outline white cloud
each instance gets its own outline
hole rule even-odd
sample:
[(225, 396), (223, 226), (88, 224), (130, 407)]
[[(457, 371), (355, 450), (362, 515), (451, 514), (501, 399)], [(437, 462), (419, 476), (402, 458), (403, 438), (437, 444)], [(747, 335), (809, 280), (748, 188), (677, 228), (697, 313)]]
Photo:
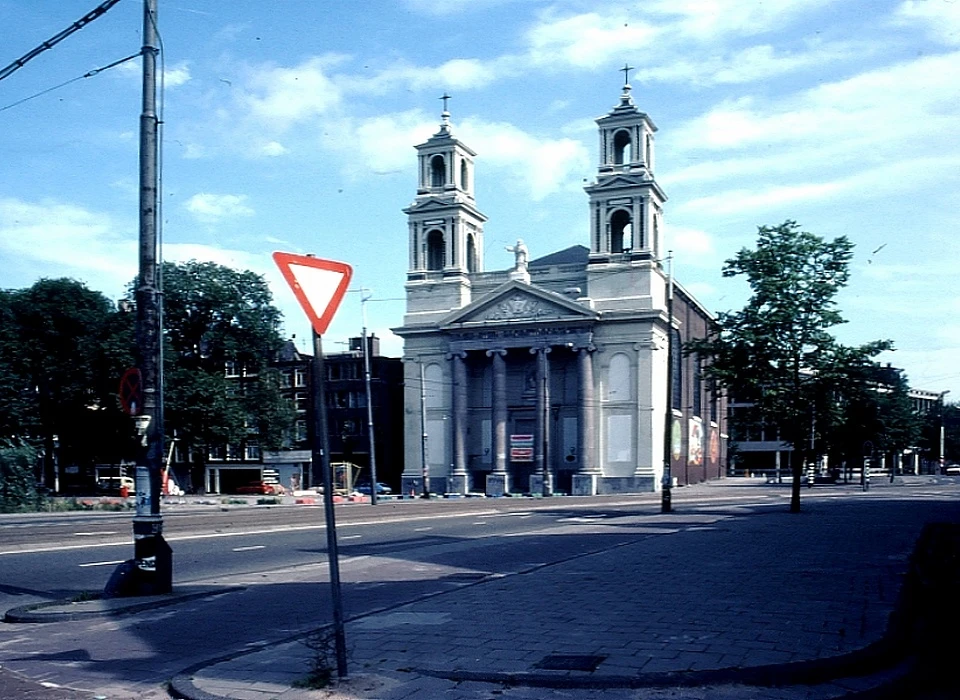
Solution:
[(950, 0), (930, 1), (908, 0), (901, 3), (893, 17), (893, 25), (913, 25), (922, 27), (936, 40), (948, 45), (960, 45), (960, 3)]
[(497, 60), (486, 62), (478, 59), (456, 58), (436, 66), (418, 66), (404, 62), (399, 62), (386, 68), (374, 77), (360, 80), (354, 79), (343, 83), (343, 90), (357, 93), (368, 92), (376, 86), (388, 84), (393, 85), (400, 84), (414, 90), (435, 89), (474, 89), (486, 86), (499, 77), (499, 67), (511, 65), (512, 61)]
[(510, 124), (486, 122), (478, 119), (466, 119), (460, 127), (465, 139), (482, 157), (485, 165), (509, 168), (517, 182), (525, 185), (535, 202), (559, 190), (567, 188), (575, 180), (579, 188), (578, 174), (587, 170), (589, 166), (589, 154), (587, 148), (579, 141), (567, 138), (551, 138), (539, 139)]
[(250, 216), (254, 215), (254, 210), (245, 204), (247, 198), (246, 195), (226, 195), (206, 193), (199, 193), (192, 196), (184, 205), (197, 219), (207, 222), (213, 222), (225, 218), (244, 216)]
[(188, 63), (182, 62), (174, 66), (166, 68), (163, 73), (163, 79), (164, 87), (169, 88), (177, 87), (191, 81), (191, 76)]
[(354, 176), (359, 172), (389, 173), (399, 170), (407, 171), (415, 161), (413, 146), (424, 141), (439, 128), (439, 122), (430, 123), (421, 110), (411, 110), (358, 120), (342, 120), (325, 124), (324, 144), (328, 147), (342, 151), (347, 156), (345, 168)]
[(665, 239), (669, 241), (671, 246), (677, 253), (685, 258), (710, 256), (716, 252), (711, 235), (702, 230), (684, 227), (678, 227), (667, 224), (663, 227)]
[(652, 42), (658, 33), (654, 28), (621, 12), (601, 13), (594, 12), (560, 18), (546, 17), (541, 23), (530, 30), (527, 35), (529, 58), (538, 64), (555, 65), (559, 62), (582, 68), (594, 68), (602, 65), (612, 58), (622, 56), (625, 50), (636, 53)]
[(292, 68), (272, 66), (260, 67), (252, 70), (248, 79), (245, 94), (241, 94), (239, 98), (251, 115), (261, 123), (276, 131), (282, 131), (297, 122), (326, 114), (341, 103), (341, 90), (326, 73), (327, 69), (343, 60), (342, 56), (325, 56), (311, 58)]
[(288, 153), (288, 149), (280, 143), (276, 141), (268, 141), (261, 146), (259, 150), (262, 155), (269, 157), (274, 157), (284, 155)]
[(753, 35), (779, 28), (792, 21), (793, 17), (802, 13), (809, 13), (838, 0), (765, 0), (761, 2), (754, 0), (656, 0), (648, 5), (649, 12), (674, 19), (674, 29), (680, 35), (689, 38), (716, 41), (727, 35)]
[(9, 198), (0, 198), (0, 251), (6, 260), (14, 262), (19, 271), (41, 269), (46, 277), (71, 277), (83, 280), (91, 287), (112, 296), (120, 296), (123, 286), (137, 274), (137, 232), (135, 224), (128, 228), (104, 214), (90, 211), (74, 205), (53, 200), (31, 202)]
[(732, 214), (747, 211), (756, 212), (776, 208), (786, 208), (801, 202), (808, 202), (826, 199), (840, 194), (848, 187), (848, 183), (837, 181), (833, 182), (809, 183), (769, 187), (761, 187), (756, 190), (731, 190), (687, 201), (676, 209), (684, 211), (694, 211), (703, 216), (714, 214)]

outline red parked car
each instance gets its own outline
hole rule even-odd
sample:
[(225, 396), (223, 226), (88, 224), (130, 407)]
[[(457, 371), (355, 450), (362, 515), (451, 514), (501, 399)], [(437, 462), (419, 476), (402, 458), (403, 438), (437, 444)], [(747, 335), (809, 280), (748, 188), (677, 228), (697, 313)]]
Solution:
[(272, 484), (262, 481), (253, 481), (246, 485), (238, 487), (236, 490), (237, 494), (274, 495), (278, 492), (274, 484)]

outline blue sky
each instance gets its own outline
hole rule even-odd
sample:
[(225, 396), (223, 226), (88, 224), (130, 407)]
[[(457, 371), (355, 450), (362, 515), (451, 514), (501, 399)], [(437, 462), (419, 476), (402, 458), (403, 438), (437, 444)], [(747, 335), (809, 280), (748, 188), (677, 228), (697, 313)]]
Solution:
[[(272, 263), (272, 251), (310, 253), (352, 264), (355, 286), (369, 287), (368, 322), (389, 354), (400, 354), (402, 344), (388, 330), (401, 324), (408, 255), (405, 208), (416, 189), (416, 145), (438, 130), (442, 93), (449, 92), (454, 133), (477, 152), (475, 180), (478, 207), (486, 214), (485, 268), (505, 269), (514, 259), (504, 248), (522, 236), (533, 258), (576, 244), (588, 244), (587, 198), (581, 187), (595, 176), (598, 163), (595, 119), (615, 106), (628, 62), (635, 101), (658, 124), (656, 177), (668, 195), (664, 227), (678, 279), (712, 312), (742, 307), (748, 291), (742, 280), (721, 278), (722, 262), (755, 241), (756, 226), (792, 219), (824, 238), (846, 235), (856, 243), (851, 282), (839, 300), (847, 321), (836, 333), (847, 344), (890, 338), (898, 349), (880, 358), (906, 370), (912, 386), (960, 397), (960, 162), (960, 0), (632, 0), (324, 0), (159, 0), (163, 58), (163, 233), (166, 260), (210, 260), (264, 274), (271, 282), (288, 333), (307, 340), (308, 323)], [(137, 130), (141, 98), (139, 59), (16, 105), (8, 106), (140, 50), (142, 2), (123, 0), (101, 18), (35, 59), (0, 84), (0, 288), (26, 287), (41, 277), (74, 277), (115, 299), (137, 272)], [(0, 0), (0, 67), (12, 62), (94, 8), (98, 0)], [(349, 294), (324, 340), (328, 353), (361, 330), (360, 294)]]

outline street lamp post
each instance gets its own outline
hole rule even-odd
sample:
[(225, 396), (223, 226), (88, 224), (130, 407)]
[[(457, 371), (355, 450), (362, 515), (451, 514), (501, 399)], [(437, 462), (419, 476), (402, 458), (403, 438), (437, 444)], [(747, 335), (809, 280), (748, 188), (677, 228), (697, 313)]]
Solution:
[(938, 462), (939, 472), (942, 474), (945, 468), (945, 424), (944, 417), (945, 397), (949, 390), (945, 390), (939, 394), (939, 433)]
[(661, 512), (668, 513), (672, 511), (672, 476), (671, 472), (672, 446), (672, 432), (673, 424), (672, 415), (673, 393), (673, 357), (676, 350), (673, 346), (673, 296), (672, 251), (668, 251), (667, 328), (667, 345), (666, 398), (664, 428), (664, 461), (661, 506)]
[(371, 382), (371, 371), (370, 348), (368, 344), (367, 331), (366, 302), (370, 299), (370, 295), (364, 296), (365, 289), (361, 288), (362, 335), (365, 389), (366, 395), (370, 468), (371, 474), (371, 504), (376, 506), (378, 498), (374, 425)]

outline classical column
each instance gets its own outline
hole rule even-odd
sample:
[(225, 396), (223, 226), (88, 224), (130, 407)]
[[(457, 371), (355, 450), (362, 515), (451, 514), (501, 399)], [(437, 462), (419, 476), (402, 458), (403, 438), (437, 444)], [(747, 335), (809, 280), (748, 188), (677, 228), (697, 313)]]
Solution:
[(548, 470), (549, 440), (548, 436), (549, 424), (548, 414), (549, 408), (549, 367), (547, 355), (552, 349), (548, 347), (533, 347), (529, 352), (536, 355), (536, 408), (534, 458), (534, 473), (531, 477), (529, 488), (531, 493), (540, 493), (544, 495), (548, 495), (552, 492)]
[(505, 360), (506, 350), (502, 349), (487, 350), (487, 355), (492, 357), (492, 418), (493, 446), (494, 456), (492, 473), (487, 477), (486, 495), (502, 495), (506, 490), (507, 462), (507, 441), (506, 434), (507, 412), (506, 381), (506, 365)]
[(448, 492), (464, 494), (467, 492), (466, 435), (468, 417), (467, 404), (467, 376), (465, 360), (466, 351), (451, 353), (453, 385), (452, 389), (453, 447), (452, 453), (453, 461), (448, 482)]
[(595, 427), (596, 405), (594, 385), (592, 353), (596, 348), (591, 345), (578, 348), (578, 376), (579, 380), (578, 403), (578, 473), (573, 476), (573, 495), (591, 495), (596, 493), (596, 478), (601, 472), (596, 460), (596, 431)]

